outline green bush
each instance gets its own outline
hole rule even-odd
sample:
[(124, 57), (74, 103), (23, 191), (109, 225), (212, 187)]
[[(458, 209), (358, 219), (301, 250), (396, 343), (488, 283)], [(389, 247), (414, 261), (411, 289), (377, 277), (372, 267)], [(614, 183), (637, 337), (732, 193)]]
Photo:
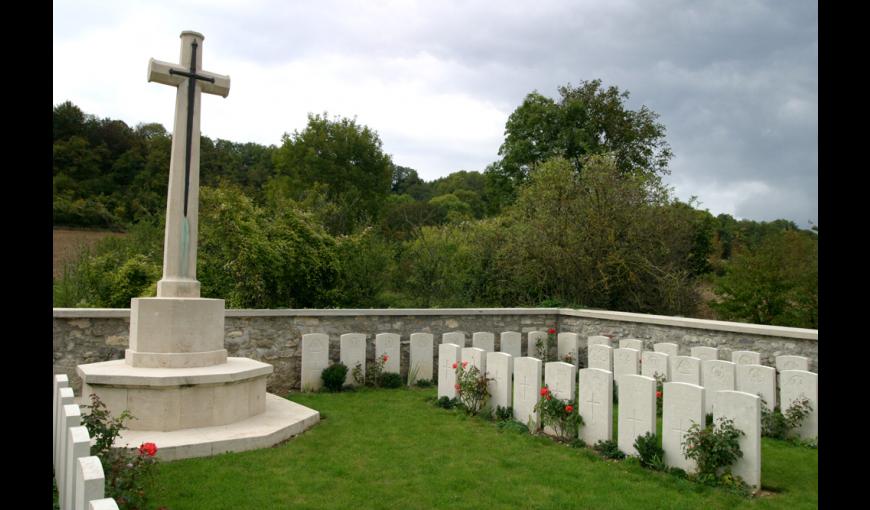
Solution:
[(645, 434), (637, 437), (634, 443), (634, 448), (638, 451), (640, 462), (642, 466), (650, 469), (662, 471), (666, 469), (664, 462), (664, 450), (658, 443), (658, 437), (649, 431)]
[(533, 410), (540, 412), (541, 422), (543, 426), (553, 428), (558, 439), (564, 442), (568, 442), (577, 437), (580, 428), (583, 424), (583, 420), (572, 403), (572, 401), (553, 398), (547, 385), (544, 385), (541, 391), (541, 396)]
[(383, 372), (378, 379), (378, 386), (385, 388), (400, 388), (403, 384), (400, 374), (392, 372)]
[(510, 406), (507, 407), (497, 406), (495, 413), (495, 417), (497, 421), (505, 421), (513, 419), (513, 408)]
[(426, 379), (417, 379), (414, 384), (419, 387), (424, 388), (426, 388), (434, 386), (434, 382), (432, 380)]
[(605, 441), (598, 441), (593, 447), (594, 450), (601, 454), (604, 458), (620, 460), (625, 458), (625, 454), (619, 450), (617, 442), (612, 440)]
[(348, 370), (347, 366), (339, 362), (328, 367), (322, 371), (321, 377), (326, 388), (332, 392), (341, 392), (344, 384)]
[(525, 424), (512, 420), (507, 420), (505, 421), (498, 421), (497, 424), (498, 429), (502, 431), (508, 431), (523, 434), (529, 433), (529, 429)]
[(738, 442), (739, 438), (745, 433), (735, 428), (731, 419), (720, 418), (717, 424), (701, 428), (699, 424), (693, 423), (685, 435), (682, 444), (682, 449), (685, 456), (697, 462), (697, 473), (700, 478), (711, 477), (716, 480), (720, 469), (724, 469), (732, 464), (743, 455)]
[(475, 415), (479, 412), (489, 396), (488, 381), (492, 381), (483, 374), (474, 366), (467, 368), (467, 361), (455, 367), (456, 375), (458, 397), (469, 415)]
[(455, 407), (458, 403), (458, 399), (452, 399), (446, 396), (441, 396), (435, 403), (436, 406), (446, 409), (451, 409)]

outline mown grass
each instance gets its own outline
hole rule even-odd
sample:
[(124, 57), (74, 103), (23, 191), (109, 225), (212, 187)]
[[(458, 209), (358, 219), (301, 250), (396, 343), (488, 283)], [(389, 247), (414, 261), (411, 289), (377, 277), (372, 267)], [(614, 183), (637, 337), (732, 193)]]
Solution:
[(780, 492), (750, 499), (727, 491), (641, 468), (635, 463), (603, 460), (589, 450), (571, 448), (542, 437), (499, 430), (493, 423), (434, 407), (424, 401), (437, 390), (433, 389), (371, 390), (337, 394), (292, 394), (291, 400), (321, 411), (322, 422), (299, 437), (269, 449), (158, 464), (151, 504), (175, 510), (192, 509), (354, 508), (653, 508), (657, 509), (818, 508), (818, 451), (777, 441), (762, 440), (762, 485)]

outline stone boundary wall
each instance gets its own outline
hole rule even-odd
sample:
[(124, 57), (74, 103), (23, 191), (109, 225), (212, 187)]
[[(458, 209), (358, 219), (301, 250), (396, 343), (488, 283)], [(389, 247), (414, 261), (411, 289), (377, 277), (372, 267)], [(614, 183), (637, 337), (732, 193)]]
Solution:
[[(226, 310), (225, 346), (230, 356), (245, 357), (272, 364), (276, 369), (267, 382), (269, 392), (282, 396), (292, 389), (299, 390), (301, 361), (301, 335), (309, 333), (326, 333), (330, 336), (329, 362), (339, 362), (339, 336), (345, 333), (363, 333), (367, 335), (367, 359), (374, 359), (374, 338), (377, 333), (398, 333), (401, 338), (402, 375), (407, 376), (411, 332), (433, 333), (435, 363), (442, 333), (464, 330), (471, 346), (471, 333), (478, 331), (494, 332), (496, 337), (496, 351), (500, 348), (499, 334), (503, 331), (518, 331), (523, 333), (524, 356), (528, 331), (545, 331), (549, 328), (577, 333), (583, 338), (593, 335), (611, 335), (616, 340), (629, 337), (644, 340), (644, 350), (652, 350), (652, 343), (671, 342), (680, 344), (680, 354), (688, 355), (690, 347), (702, 345), (720, 348), (720, 359), (730, 360), (731, 350), (753, 350), (761, 353), (763, 365), (774, 366), (775, 355), (790, 354), (810, 357), (810, 370), (818, 373), (818, 331), (814, 330), (619, 312), (546, 308), (500, 308), (492, 309), (326, 309)], [(129, 339), (129, 309), (57, 309), (53, 310), (53, 372), (66, 374), (76, 392), (81, 391), (81, 382), (75, 371), (76, 365), (123, 358)], [(580, 354), (581, 367), (585, 367), (586, 345), (581, 339)]]

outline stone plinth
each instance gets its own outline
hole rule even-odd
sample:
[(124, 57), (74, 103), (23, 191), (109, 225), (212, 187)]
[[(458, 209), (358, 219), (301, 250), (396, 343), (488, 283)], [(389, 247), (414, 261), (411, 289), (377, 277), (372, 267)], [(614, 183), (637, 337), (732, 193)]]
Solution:
[(117, 360), (77, 366), (77, 371), (83, 382), (82, 398), (85, 403), (90, 403), (90, 393), (96, 393), (114, 417), (126, 409), (135, 417), (128, 424), (129, 430), (169, 431), (188, 428), (225, 425), (265, 412), (266, 379), (273, 371), (272, 365), (245, 358), (230, 357), (225, 364), (187, 369), (130, 367), (122, 360)]
[(134, 367), (171, 368), (202, 367), (226, 363), (227, 353), (224, 344), (224, 300), (199, 298), (158, 298), (135, 298), (131, 300), (129, 349), (125, 352), (126, 363)]

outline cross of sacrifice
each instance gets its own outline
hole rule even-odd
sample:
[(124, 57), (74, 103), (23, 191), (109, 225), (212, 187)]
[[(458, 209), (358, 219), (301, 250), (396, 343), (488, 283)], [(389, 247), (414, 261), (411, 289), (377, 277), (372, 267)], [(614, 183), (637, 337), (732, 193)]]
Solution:
[(163, 276), (158, 283), (157, 297), (200, 297), (200, 285), (196, 278), (196, 263), (198, 232), (198, 202), (200, 146), (200, 97), (202, 92), (227, 97), (230, 87), (230, 77), (201, 70), (203, 34), (185, 30), (181, 35), (181, 48), (180, 65), (149, 59), (148, 81), (177, 87), (170, 165), (164, 248)]

